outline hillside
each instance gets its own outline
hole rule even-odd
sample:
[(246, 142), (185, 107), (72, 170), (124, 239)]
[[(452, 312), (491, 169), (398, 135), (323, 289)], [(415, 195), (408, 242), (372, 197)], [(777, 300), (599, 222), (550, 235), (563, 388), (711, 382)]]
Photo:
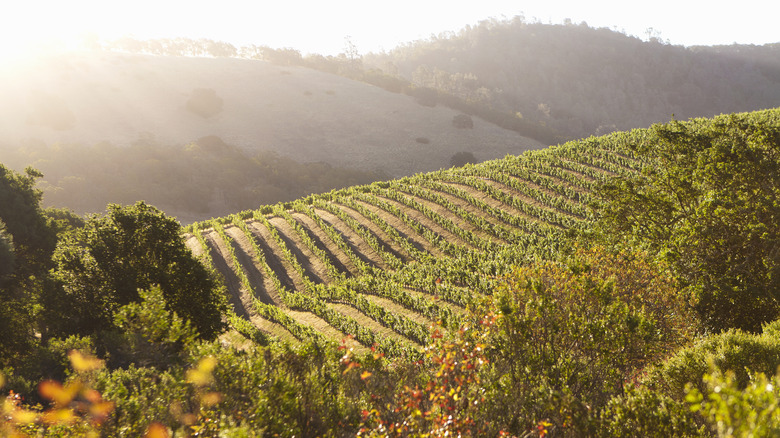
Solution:
[(776, 44), (762, 46), (740, 45), (709, 47), (686, 47), (672, 45), (655, 36), (644, 41), (611, 29), (589, 27), (586, 23), (554, 25), (528, 21), (521, 17), (486, 20), (477, 25), (404, 45), (384, 53), (365, 55), (363, 65), (403, 77), (418, 86), (429, 87), (470, 100), (475, 100), (510, 114), (520, 113), (525, 121), (541, 123), (572, 139), (643, 127), (670, 120), (673, 114), (678, 120), (776, 107), (780, 102), (780, 46)]
[(544, 146), (475, 118), (471, 129), (459, 129), (453, 126), (455, 111), (441, 107), (432, 108), (419, 105), (412, 98), (338, 76), (304, 68), (274, 65), (260, 60), (225, 58), (159, 56), (87, 51), (33, 59), (22, 65), (4, 67), (0, 71), (0, 117), (4, 122), (0, 127), (0, 152), (41, 144), (79, 144), (87, 147), (107, 143), (122, 147), (139, 142), (158, 148), (172, 146), (181, 147), (202, 137), (215, 136), (251, 155), (270, 151), (302, 163), (321, 162), (358, 171), (377, 172), (396, 177), (448, 167), (452, 156), (461, 151), (472, 152), (478, 160), (497, 158)]
[[(186, 238), (188, 246), (220, 272), (229, 291), (237, 316), (248, 320), (267, 335), (300, 340), (321, 336), (337, 340), (351, 334), (363, 346), (378, 344), (388, 352), (423, 345), (429, 334), (429, 326), (440, 319), (449, 329), (460, 326), (459, 317), (477, 296), (493, 294), (497, 287), (497, 279), (517, 265), (556, 258), (571, 250), (571, 231), (590, 231), (592, 218), (587, 206), (594, 187), (619, 175), (632, 175), (657, 165), (656, 158), (639, 150), (660, 141), (652, 129), (641, 129), (581, 140), (513, 157), (335, 191), (191, 225)], [(732, 119), (724, 116), (713, 119), (698, 119), (688, 124), (690, 131), (715, 132), (720, 124)], [(739, 116), (748, 127), (752, 116), (767, 123), (777, 123), (777, 110)]]
[(265, 335), (302, 340), (322, 336), (337, 340), (349, 335), (365, 347), (377, 344), (387, 353), (425, 345), (431, 323), (441, 320), (448, 328), (457, 328), (464, 310), (477, 296), (492, 294), (498, 277), (514, 266), (538, 259), (555, 258), (566, 246), (567, 230), (581, 229), (588, 223), (587, 199), (596, 183), (611, 175), (637, 171), (645, 162), (629, 154), (625, 143), (639, 140), (644, 134), (635, 132), (597, 139), (584, 140), (504, 159), (344, 189), (191, 225), (187, 235), (187, 245), (213, 265), (225, 280), (237, 317), (248, 320)]

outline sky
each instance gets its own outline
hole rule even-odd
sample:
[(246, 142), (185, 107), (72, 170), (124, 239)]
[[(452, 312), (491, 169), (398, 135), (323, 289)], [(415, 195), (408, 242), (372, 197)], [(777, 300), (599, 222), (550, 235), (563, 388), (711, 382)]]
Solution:
[(776, 23), (776, 12), (767, 9), (772, 0), (744, 0), (733, 2), (652, 0), (643, 2), (604, 0), (534, 0), (530, 1), (478, 0), (461, 4), (456, 0), (395, 0), (379, 2), (367, 0), (293, 0), (257, 1), (219, 0), (4, 0), (0, 12), (0, 63), (32, 51), (30, 47), (67, 48), (89, 34), (108, 40), (127, 35), (142, 39), (186, 37), (226, 41), (238, 46), (252, 44), (294, 48), (304, 53), (335, 55), (345, 50), (347, 36), (360, 53), (390, 50), (398, 45), (449, 31), (455, 31), (489, 18), (511, 18), (520, 14), (528, 21), (559, 24), (568, 18), (575, 23), (585, 22), (592, 27), (606, 27), (645, 39), (649, 28), (655, 29), (654, 35), (675, 45), (762, 44), (780, 42), (780, 28)]

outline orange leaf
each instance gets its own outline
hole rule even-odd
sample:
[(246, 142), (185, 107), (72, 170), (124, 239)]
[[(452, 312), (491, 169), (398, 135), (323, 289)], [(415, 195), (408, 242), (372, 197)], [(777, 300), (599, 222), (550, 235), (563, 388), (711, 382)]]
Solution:
[(39, 389), (39, 393), (44, 397), (55, 402), (59, 406), (67, 406), (75, 397), (81, 388), (81, 384), (77, 382), (73, 382), (64, 387), (58, 382), (50, 380), (40, 382)]
[(147, 429), (145, 436), (145, 438), (169, 438), (170, 435), (167, 428), (163, 425), (159, 423), (151, 423)]

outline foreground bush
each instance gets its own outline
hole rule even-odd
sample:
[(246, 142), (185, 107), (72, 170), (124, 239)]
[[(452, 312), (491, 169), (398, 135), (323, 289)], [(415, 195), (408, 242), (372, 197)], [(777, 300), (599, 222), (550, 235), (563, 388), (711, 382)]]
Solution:
[(649, 363), (669, 353), (687, 340), (691, 332), (691, 320), (685, 318), (685, 303), (678, 298), (676, 286), (663, 273), (662, 267), (650, 264), (642, 254), (624, 253), (613, 254), (601, 249), (579, 251), (568, 265), (550, 262), (519, 269), (507, 279), (506, 286), (495, 295), (492, 304), (501, 315), (489, 344), (491, 365), (485, 379), (488, 399), (492, 400), (491, 418), (499, 424), (506, 424), (512, 433), (522, 435), (543, 420), (550, 423), (549, 431), (556, 434), (582, 433), (590, 428), (593, 415), (614, 396), (622, 394), (625, 386)]

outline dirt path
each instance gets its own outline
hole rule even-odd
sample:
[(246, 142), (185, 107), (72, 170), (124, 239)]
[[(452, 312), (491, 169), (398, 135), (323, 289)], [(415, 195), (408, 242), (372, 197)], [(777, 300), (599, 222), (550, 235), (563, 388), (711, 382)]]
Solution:
[(359, 273), (351, 259), (347, 257), (319, 226), (313, 219), (304, 214), (298, 213), (292, 213), (293, 218), (307, 231), (317, 247), (324, 251), (328, 255), (330, 263), (334, 265), (339, 271), (353, 276)]
[(417, 249), (422, 252), (426, 252), (436, 257), (442, 257), (446, 255), (443, 252), (426, 240), (402, 220), (399, 218), (378, 207), (359, 200), (354, 201), (358, 203), (381, 218), (397, 231), (400, 236), (406, 239)]
[(592, 176), (576, 170), (567, 167), (564, 163), (571, 163), (576, 166), (579, 165), (585, 166), (581, 163), (574, 161), (568, 160), (561, 158), (561, 164), (556, 166), (561, 170), (569, 173), (573, 175), (579, 179), (585, 180), (591, 183), (596, 183), (599, 181)]
[(459, 237), (447, 230), (437, 223), (430, 219), (421, 212), (413, 208), (410, 208), (403, 204), (394, 200), (380, 196), (377, 196), (377, 198), (402, 210), (413, 220), (437, 234), (447, 241), (456, 245), (466, 248), (475, 248), (473, 246)]
[(341, 204), (334, 204), (335, 206), (367, 228), (385, 250), (404, 262), (408, 262), (414, 259), (405, 251), (383, 230), (373, 221), (368, 219), (359, 212), (351, 208)]
[(310, 326), (327, 338), (335, 340), (340, 342), (345, 339), (350, 339), (347, 341), (349, 346), (356, 347), (362, 345), (347, 336), (348, 335), (332, 326), (327, 321), (312, 313), (307, 311), (301, 311), (289, 309), (285, 309), (285, 312), (300, 323)]
[[(456, 205), (462, 208), (468, 212), (485, 220), (491, 223), (495, 223), (500, 224), (508, 228), (517, 229), (521, 229), (503, 221), (498, 217), (483, 210), (461, 196), (455, 195), (445, 191), (439, 190), (432, 190)], [(485, 193), (476, 190), (470, 191), (466, 190), (467, 187), (454, 185), (451, 185), (461, 189), (476, 200), (484, 202), (489, 206), (500, 210), (505, 211), (507, 206), (498, 201), (494, 200)], [(482, 232), (488, 237), (499, 242), (505, 242), (505, 241), (487, 232)], [(491, 204), (490, 200), (494, 201)]]
[(273, 217), (268, 220), (277, 230), (282, 239), (302, 266), (310, 280), (316, 283), (328, 283), (333, 280), (328, 273), (323, 261), (310, 250), (303, 242), (298, 234), (283, 217)]
[(430, 327), (431, 325), (435, 325), (436, 322), (411, 309), (409, 309), (389, 299), (369, 294), (362, 294), (367, 300), (384, 308), (390, 311), (394, 314), (403, 315), (416, 322), (426, 327)]
[(420, 344), (397, 333), (391, 329), (384, 326), (380, 323), (351, 306), (346, 304), (334, 303), (330, 303), (329, 306), (341, 313), (354, 319), (358, 323), (376, 333), (403, 343), (406, 343), (417, 346), (421, 346)]
[(240, 281), (233, 270), (232, 261), (228, 255), (224, 240), (214, 230), (203, 233), (216, 269), (223, 277), (227, 288), (229, 301), (238, 316), (248, 320), (260, 330), (265, 333), (290, 342), (297, 342), (296, 338), (282, 326), (259, 316), (255, 310), (249, 291), (243, 288)]
[(331, 213), (327, 211), (319, 209), (315, 209), (315, 213), (319, 215), (323, 221), (331, 226), (340, 233), (344, 241), (360, 259), (369, 264), (384, 269), (388, 269), (387, 265), (380, 255), (363, 240), (355, 231), (340, 219)]
[[(506, 242), (497, 237), (479, 228), (472, 223), (462, 218), (444, 206), (412, 194), (402, 190), (398, 190), (406, 196), (430, 209), (446, 218), (448, 218), (459, 228), (466, 230), (483, 239), (501, 242)], [(471, 213), (480, 216), (485, 215), (482, 211), (461, 199), (438, 191), (430, 190), (431, 192), (435, 192), (454, 204), (459, 206)], [(467, 208), (472, 206), (472, 209)]]
[(247, 225), (259, 247), (266, 257), (266, 262), (274, 273), (280, 282), (282, 287), (292, 290), (304, 291), (302, 281), (295, 271), (284, 258), (282, 252), (266, 227), (258, 221), (248, 221)]
[(193, 254), (196, 258), (200, 258), (204, 254), (204, 250), (198, 238), (194, 235), (190, 234), (185, 234), (183, 238), (185, 245)]
[(258, 256), (245, 233), (238, 227), (233, 226), (225, 228), (225, 232), (233, 241), (235, 253), (246, 274), (249, 281), (255, 289), (255, 295), (261, 302), (272, 305), (281, 306), (282, 302), (271, 278), (264, 272), (260, 266), (257, 266), (255, 260)]
[(494, 198), (487, 193), (469, 185), (465, 185), (453, 182), (444, 182), (443, 180), (442, 184), (454, 187), (464, 191), (473, 197), (482, 201), (491, 207), (505, 211), (510, 214), (532, 222), (543, 223), (539, 218), (528, 214), (510, 205), (504, 203)]
[[(575, 191), (579, 194), (586, 194), (590, 193), (590, 191), (578, 185), (572, 183), (558, 176), (554, 175), (546, 174), (539, 171), (533, 171), (533, 172), (547, 178), (551, 179), (555, 185), (568, 188)], [(580, 174), (576, 174), (576, 173), (564, 168), (559, 167), (557, 168), (566, 173), (570, 173), (579, 179), (586, 179)]]
[(437, 295), (430, 292), (417, 289), (404, 288), (403, 290), (412, 295), (416, 296), (421, 297), (427, 300), (437, 301), (439, 304), (448, 308), (457, 315), (462, 316), (466, 315), (468, 313), (467, 309), (463, 307), (453, 303), (446, 301), (442, 299)]
[[(565, 215), (575, 219), (582, 219), (582, 217), (567, 211), (559, 209), (536, 199), (532, 198), (509, 186), (493, 180), (486, 180), (487, 183), (500, 190), (533, 205), (541, 208), (550, 211)], [(523, 184), (539, 190), (549, 196), (558, 198), (569, 199), (556, 193), (529, 182), (526, 180), (510, 175), (507, 177), (514, 179)]]

